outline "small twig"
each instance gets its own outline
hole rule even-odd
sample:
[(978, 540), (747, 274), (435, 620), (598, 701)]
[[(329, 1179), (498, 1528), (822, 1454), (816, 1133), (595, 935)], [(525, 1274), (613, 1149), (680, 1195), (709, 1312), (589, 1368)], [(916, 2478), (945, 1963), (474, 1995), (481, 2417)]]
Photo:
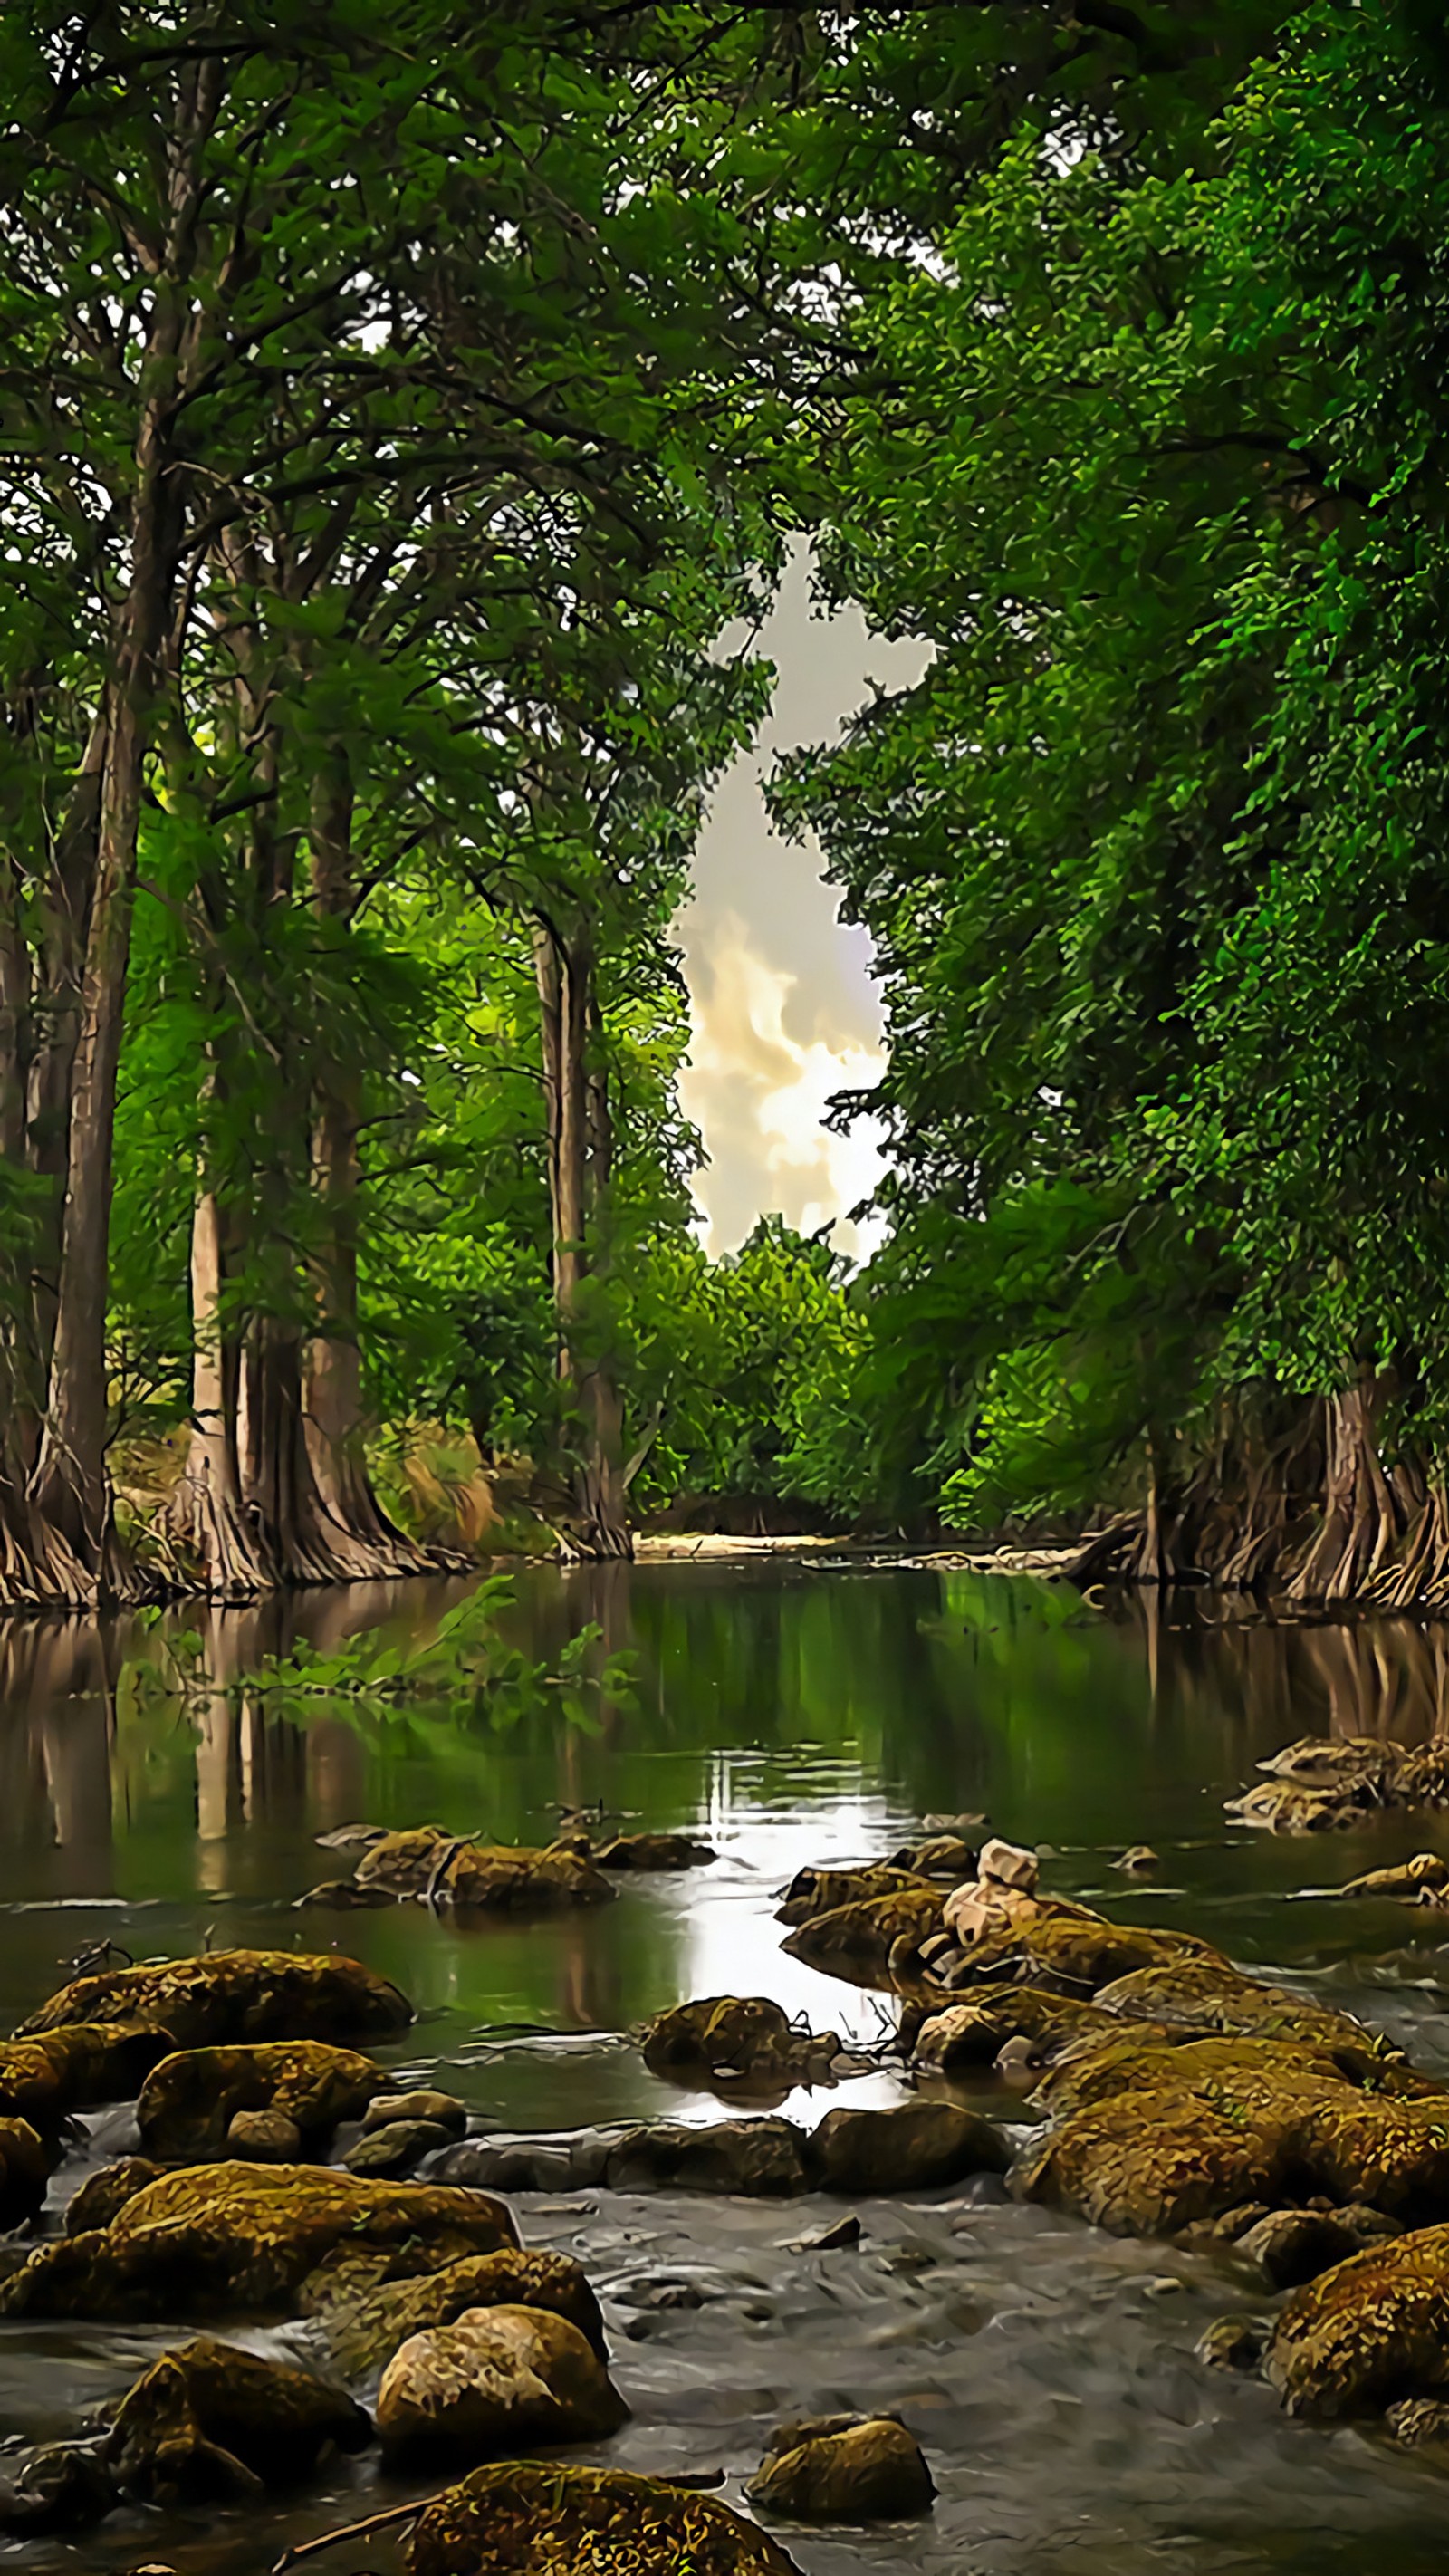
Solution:
[(285, 2550), (271, 2570), (271, 2576), (289, 2576), (289, 2571), (306, 2559), (331, 2548), (341, 2542), (369, 2535), (386, 2528), (419, 2518), (434, 2498), (425, 2499), (394, 2507)]

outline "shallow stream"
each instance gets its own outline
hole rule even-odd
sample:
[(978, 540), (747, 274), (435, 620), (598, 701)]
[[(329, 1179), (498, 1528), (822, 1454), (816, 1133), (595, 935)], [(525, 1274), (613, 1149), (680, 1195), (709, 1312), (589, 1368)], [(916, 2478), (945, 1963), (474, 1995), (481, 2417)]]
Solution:
[[(690, 1995), (761, 1992), (862, 2044), (883, 2036), (882, 2002), (783, 1958), (773, 1894), (801, 1863), (883, 1856), (928, 1814), (985, 1813), (999, 1833), (1044, 1847), (1043, 1884), (1129, 1918), (1178, 1926), (1392, 2028), (1425, 2067), (1449, 2069), (1449, 1949), (1442, 1912), (1314, 1898), (1308, 1891), (1423, 1848), (1449, 1851), (1449, 1816), (1381, 1817), (1355, 1833), (1279, 1841), (1227, 1826), (1221, 1804), (1276, 1747), (1305, 1732), (1424, 1734), (1449, 1721), (1447, 1632), (1276, 1623), (1145, 1604), (1095, 1612), (1059, 1591), (963, 1571), (804, 1558), (525, 1575), (512, 1624), (531, 1653), (551, 1657), (586, 1619), (637, 1657), (637, 1706), (581, 1727), (554, 1710), (502, 1732), (422, 1714), (285, 1721), (217, 1694), (200, 1720), (116, 1686), (127, 1656), (155, 1646), (122, 1624), (13, 1622), (0, 1636), (0, 2027), (8, 2028), (63, 1982), (72, 1955), (108, 1936), (139, 1958), (238, 1944), (343, 1948), (398, 1980), (421, 2017), (386, 2063), (459, 2094), (498, 2131), (548, 2131), (642, 2116), (722, 2117), (728, 2104), (651, 2079), (626, 2035), (645, 2015)], [(780, 2532), (806, 2576), (1136, 2576), (1191, 2569), (1195, 2576), (1438, 2576), (1449, 2544), (1449, 2476), (1360, 2432), (1288, 2424), (1266, 2389), (1198, 2366), (1191, 2348), (1211, 2316), (1255, 2303), (1225, 2269), (966, 2191), (862, 2206), (858, 2249), (794, 2252), (840, 2205), (596, 2194), (516, 2200), (523, 2239), (577, 2253), (603, 2299), (630, 2423), (606, 2456), (644, 2471), (726, 2471), (733, 2499), (781, 2417), (867, 2407), (901, 2411), (925, 2447), (941, 2492), (930, 2523), (855, 2533)], [(417, 1905), (343, 1915), (294, 1911), (297, 1894), (339, 1868), (314, 1837), (360, 1819), (546, 1842), (562, 1809), (599, 1801), (645, 1826), (697, 1828), (721, 1855), (710, 1869), (623, 1881), (616, 1904), (548, 1922), (450, 1924)], [(337, 2464), (296, 2507), (162, 2517), (129, 2510), (74, 2543), (0, 2544), (0, 2568), (121, 2570), (152, 2559), (194, 2576), (253, 2576), (293, 2541), (399, 2498), (368, 2461)], [(0, 2325), (0, 2440), (65, 2433), (179, 2333), (17, 2321)], [(210, 1617), (213, 1670), (244, 1670), (300, 1630), (324, 1648), (360, 1624), (427, 1625), (457, 1590), (414, 1585)], [(885, 2070), (770, 2105), (811, 2123), (834, 2101), (896, 2099), (900, 2080)], [(106, 2113), (52, 2190), (124, 2144), (120, 2116)], [(398, 2564), (381, 2538), (316, 2561), (324, 2576)], [(1111, 1860), (1141, 1841), (1161, 1856), (1154, 1879), (1124, 1881)], [(296, 2348), (301, 2327), (233, 2335), (266, 2350)], [(999, 2086), (967, 2096), (1004, 2117), (1028, 2116)]]

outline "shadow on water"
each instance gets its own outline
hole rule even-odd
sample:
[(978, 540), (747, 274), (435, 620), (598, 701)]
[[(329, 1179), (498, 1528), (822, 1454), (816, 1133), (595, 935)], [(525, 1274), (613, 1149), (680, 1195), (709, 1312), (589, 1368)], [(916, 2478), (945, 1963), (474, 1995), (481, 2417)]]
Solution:
[[(1149, 1600), (1086, 1610), (1066, 1592), (963, 1571), (782, 1560), (523, 1573), (508, 1622), (516, 1643), (550, 1664), (586, 1621), (636, 1658), (635, 1704), (573, 1723), (552, 1705), (502, 1725), (454, 1722), (442, 1708), (298, 1712), (232, 1686), (300, 1635), (324, 1653), (364, 1626), (423, 1634), (458, 1596), (457, 1585), (360, 1588), (176, 1621), (203, 1628), (210, 1690), (191, 1709), (134, 1688), (159, 1639), (131, 1622), (21, 1621), (0, 1630), (0, 2025), (32, 2009), (83, 1944), (109, 1936), (140, 1957), (224, 1943), (346, 1948), (400, 1979), (423, 2014), (393, 2061), (463, 2093), (486, 2122), (528, 2130), (657, 2113), (719, 2117), (720, 2103), (649, 2079), (625, 2034), (644, 2015), (687, 1994), (758, 1990), (862, 2040), (880, 2032), (880, 2003), (782, 1958), (772, 1893), (800, 1863), (880, 1855), (928, 1813), (986, 1813), (996, 1830), (1046, 1847), (1045, 1883), (1140, 1920), (1173, 1922), (1370, 2014), (1409, 2042), (1422, 2064), (1449, 2068), (1449, 1967), (1435, 1914), (1311, 1893), (1419, 1847), (1449, 1848), (1449, 1817), (1379, 1815), (1349, 1834), (1280, 1842), (1228, 1827), (1221, 1804), (1277, 1746), (1307, 1732), (1423, 1737), (1449, 1725), (1449, 1626), (1277, 1624), (1221, 1605)], [(870, 2203), (857, 2255), (782, 2254), (823, 2208), (604, 2199), (519, 2206), (525, 2237), (576, 2250), (604, 2292), (632, 2422), (610, 2454), (635, 2467), (747, 2470), (779, 2416), (863, 2404), (900, 2406), (927, 2445), (942, 2491), (923, 2530), (790, 2535), (806, 2576), (1109, 2575), (1429, 2575), (1449, 2542), (1449, 2487), (1349, 2430), (1327, 2436), (1285, 2424), (1265, 2391), (1203, 2371), (1190, 2356), (1198, 2332), (1243, 2293), (1204, 2264), (1023, 2209)], [(343, 1916), (295, 1910), (296, 1895), (337, 1866), (314, 1837), (359, 1819), (544, 1841), (562, 1808), (598, 1801), (647, 1825), (698, 1827), (720, 1853), (711, 1869), (626, 1884), (609, 1908), (556, 1921), (449, 1924), (414, 1906)], [(225, 2513), (165, 2527), (127, 2515), (75, 2551), (0, 2548), (0, 2566), (117, 2568), (162, 2558), (192, 2576), (244, 2576), (294, 2537), (368, 2508), (367, 2473), (339, 2467), (330, 2488), (266, 2528)], [(167, 2338), (157, 2330), (0, 2326), (0, 2436), (58, 2429), (122, 2386)], [(641, 2309), (641, 2286), (668, 2269), (701, 2287), (696, 2308)], [(1137, 1841), (1161, 1856), (1152, 1883), (1124, 1882), (1111, 1863)], [(882, 2070), (837, 2098), (891, 2099), (896, 2080)], [(813, 2120), (819, 2094), (784, 2106)]]

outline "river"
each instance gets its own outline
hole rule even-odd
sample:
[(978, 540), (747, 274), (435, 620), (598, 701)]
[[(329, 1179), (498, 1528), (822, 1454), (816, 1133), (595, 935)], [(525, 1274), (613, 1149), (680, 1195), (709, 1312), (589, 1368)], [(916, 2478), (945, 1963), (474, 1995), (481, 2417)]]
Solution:
[[(549, 1657), (587, 1619), (636, 1657), (635, 1707), (576, 1724), (553, 1709), (500, 1731), (427, 1712), (289, 1723), (217, 1695), (198, 1720), (126, 1686), (127, 1657), (155, 1655), (155, 1637), (125, 1623), (13, 1622), (0, 1638), (0, 2027), (33, 2009), (84, 1945), (109, 1937), (139, 1958), (233, 1944), (343, 1948), (396, 1978), (421, 2016), (387, 2063), (458, 2093), (497, 2130), (542, 2131), (641, 2116), (720, 2117), (721, 2102), (650, 2078), (626, 2035), (644, 2015), (692, 1994), (762, 1992), (861, 2043), (881, 2038), (881, 2001), (783, 1958), (773, 1894), (801, 1863), (883, 1856), (929, 1813), (984, 1813), (998, 1833), (1042, 1847), (1045, 1887), (1192, 1932), (1393, 2029), (1425, 2067), (1449, 2069), (1449, 1963), (1444, 1915), (1308, 1892), (1423, 1847), (1449, 1850), (1449, 1817), (1381, 1817), (1355, 1833), (1280, 1841), (1228, 1827), (1221, 1804), (1277, 1746), (1304, 1732), (1424, 1734), (1447, 1722), (1445, 1631), (1291, 1623), (1149, 1602), (1094, 1612), (1060, 1590), (964, 1571), (808, 1557), (523, 1574), (510, 1624), (531, 1653)], [(1073, 2221), (966, 2193), (864, 2205), (858, 2250), (791, 2252), (835, 2207), (606, 2195), (517, 2201), (523, 2238), (577, 2253), (606, 2303), (618, 2382), (634, 2413), (606, 2456), (641, 2470), (726, 2470), (734, 2497), (781, 2417), (861, 2407), (900, 2410), (925, 2446), (941, 2492), (929, 2524), (861, 2533), (781, 2532), (807, 2576), (1163, 2576), (1437, 2575), (1449, 2542), (1449, 2483), (1425, 2461), (1359, 2432), (1290, 2425), (1266, 2389), (1198, 2366), (1191, 2347), (1212, 2316), (1255, 2303), (1207, 2259), (1100, 2237)], [(646, 1826), (698, 1828), (720, 1853), (712, 1868), (624, 1883), (616, 1904), (550, 1922), (450, 1924), (416, 1905), (343, 1916), (293, 1910), (300, 1891), (338, 1868), (314, 1837), (360, 1819), (546, 1841), (560, 1808), (598, 1801)], [(159, 2560), (189, 2576), (251, 2576), (292, 2540), (394, 2499), (367, 2462), (336, 2464), (297, 2506), (164, 2518), (127, 2510), (75, 2545), (0, 2543), (0, 2567), (117, 2570)], [(0, 2427), (7, 2445), (71, 2429), (174, 2337), (163, 2329), (0, 2324)], [(302, 1632), (324, 1648), (359, 1624), (427, 1625), (457, 1590), (414, 1585), (210, 1616), (207, 1652), (232, 1672)], [(896, 2099), (899, 2079), (882, 2069), (780, 2106), (810, 2121), (834, 2101)], [(381, 2539), (317, 2561), (325, 2576), (398, 2563)], [(1112, 1858), (1146, 1841), (1162, 1864), (1148, 1883), (1123, 1880)], [(123, 2141), (111, 2113), (56, 2186)], [(1000, 2087), (970, 2097), (1011, 2119), (1027, 2115)], [(304, 2327), (235, 2337), (286, 2352)]]

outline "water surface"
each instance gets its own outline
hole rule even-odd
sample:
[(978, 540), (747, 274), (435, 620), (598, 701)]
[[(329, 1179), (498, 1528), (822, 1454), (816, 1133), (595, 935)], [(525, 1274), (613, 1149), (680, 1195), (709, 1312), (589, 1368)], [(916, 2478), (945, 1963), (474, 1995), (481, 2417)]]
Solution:
[[(586, 1619), (637, 1657), (636, 1705), (576, 1725), (551, 1707), (503, 1731), (425, 1710), (378, 1719), (329, 1708), (300, 1723), (218, 1693), (196, 1714), (139, 1700), (124, 1671), (156, 1643), (123, 1624), (15, 1622), (0, 1637), (0, 2026), (33, 2009), (84, 1945), (109, 1936), (139, 1958), (236, 1943), (348, 1949), (404, 1984), (421, 2017), (387, 2061), (463, 2094), (482, 2121), (507, 2133), (661, 2114), (714, 2119), (727, 2105), (650, 2079), (627, 2035), (645, 2015), (690, 1994), (760, 1992), (865, 2046), (884, 2036), (883, 2003), (782, 1957), (774, 1893), (800, 1863), (880, 1857), (930, 1813), (985, 1813), (996, 1831), (1043, 1847), (1046, 1886), (1194, 1932), (1393, 2027), (1424, 2065), (1449, 2067), (1449, 1960), (1435, 1913), (1305, 1892), (1419, 1848), (1449, 1848), (1449, 1817), (1384, 1817), (1352, 1834), (1279, 1842), (1227, 1827), (1221, 1803), (1277, 1745), (1310, 1730), (1423, 1737), (1447, 1703), (1445, 1632), (1206, 1618), (1190, 1604), (1084, 1611), (1069, 1595), (998, 1577), (824, 1559), (526, 1574), (513, 1618), (520, 1643), (549, 1659)], [(1116, 2243), (1047, 2213), (979, 2204), (969, 2192), (863, 2206), (863, 2247), (829, 2256), (788, 2251), (837, 2208), (601, 2195), (517, 2204), (524, 2239), (576, 2251), (604, 2297), (632, 2421), (606, 2456), (643, 2469), (725, 2468), (734, 2496), (781, 2416), (868, 2405), (901, 2410), (925, 2445), (942, 2492), (929, 2525), (856, 2534), (782, 2533), (806, 2575), (1146, 2576), (1150, 2572), (1436, 2576), (1449, 2540), (1449, 2483), (1363, 2434), (1286, 2425), (1266, 2391), (1202, 2370), (1190, 2350), (1208, 2318), (1246, 2300), (1228, 2274), (1158, 2247)], [(303, 1888), (344, 1868), (314, 1837), (358, 1819), (546, 1841), (562, 1809), (599, 1801), (634, 1823), (699, 1830), (721, 1855), (711, 1869), (624, 1882), (615, 1904), (551, 1922), (449, 1924), (417, 1906), (343, 1916), (294, 1909)], [(121, 2515), (77, 2544), (0, 2545), (0, 2565), (121, 2569), (158, 2556), (192, 2576), (264, 2568), (285, 2542), (383, 2502), (366, 2464), (339, 2468), (301, 2506), (264, 2517)], [(121, 2388), (174, 2334), (20, 2323), (0, 2328), (0, 2427), (11, 2441), (60, 2430)], [(319, 1596), (208, 1620), (212, 1671), (233, 1676), (300, 1629), (324, 1648), (361, 1623), (427, 1626), (457, 1593), (416, 1585)], [(900, 2079), (887, 2066), (782, 2107), (808, 2121), (837, 2100), (895, 2099)], [(1146, 1841), (1162, 1859), (1152, 1883), (1125, 1882), (1110, 1865), (1125, 1845)], [(377, 2541), (316, 2563), (343, 2571), (395, 2563)], [(285, 2350), (301, 2328), (237, 2338)], [(121, 2133), (109, 2114), (91, 2156)]]

